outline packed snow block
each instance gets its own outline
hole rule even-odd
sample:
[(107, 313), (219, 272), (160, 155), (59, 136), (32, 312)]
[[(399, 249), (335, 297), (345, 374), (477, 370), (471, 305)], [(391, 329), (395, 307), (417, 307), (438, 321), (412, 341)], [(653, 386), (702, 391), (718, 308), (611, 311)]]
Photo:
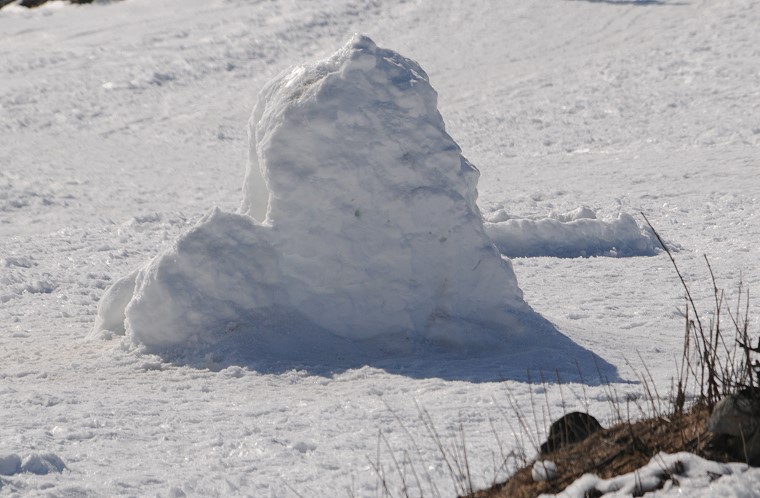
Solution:
[(406, 351), (423, 344), (458, 350), (503, 348), (538, 333), (534, 324), (543, 323), (525, 302), (510, 263), (503, 259), (487, 234), (476, 202), (479, 171), (463, 157), (457, 143), (448, 135), (437, 107), (437, 95), (420, 65), (392, 51), (377, 47), (371, 39), (358, 35), (329, 59), (287, 70), (262, 88), (249, 124), (250, 151), (239, 214), (213, 211), (132, 278), (123, 278), (98, 311), (101, 326), (119, 330), (124, 315), (125, 332), (151, 350), (214, 344), (233, 339), (250, 344), (276, 344), (276, 338), (258, 339), (275, 330), (286, 330), (294, 345), (315, 334), (371, 343), (384, 351)]

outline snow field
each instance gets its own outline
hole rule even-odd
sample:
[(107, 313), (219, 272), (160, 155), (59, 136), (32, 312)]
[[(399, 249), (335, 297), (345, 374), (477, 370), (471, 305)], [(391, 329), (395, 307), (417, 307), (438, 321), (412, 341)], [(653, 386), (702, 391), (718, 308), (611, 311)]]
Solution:
[[(314, 2), (168, 1), (129, 0), (109, 5), (0, 12), (0, 234), (0, 327), (0, 414), (0, 455), (56, 454), (69, 468), (62, 473), (2, 476), (2, 494), (293, 496), (290, 486), (302, 495), (331, 496), (353, 488), (357, 497), (382, 494), (368, 458), (375, 460), (378, 430), (401, 455), (410, 439), (397, 420), (412, 434), (438, 486), (447, 491), (451, 479), (411, 400), (428, 410), (441, 433), (453, 440), (463, 424), (476, 483), (489, 484), (494, 474), (492, 420), (507, 447), (524, 437), (500, 415), (509, 395), (528, 412), (533, 401), (541, 422), (544, 389), (553, 415), (563, 411), (557, 387), (536, 384), (537, 370), (551, 371), (555, 356), (541, 363), (539, 352), (512, 369), (496, 363), (431, 361), (341, 367), (283, 362), (228, 365), (207, 357), (202, 368), (165, 363), (158, 356), (134, 354), (119, 341), (86, 340), (104, 289), (170, 245), (214, 205), (229, 213), (238, 207), (247, 146), (244, 125), (255, 102), (255, 89), (289, 65), (328, 56), (354, 32), (367, 32), (379, 43), (416, 59), (429, 73), (447, 129), (481, 173), (478, 204), (486, 216), (502, 209), (513, 217), (536, 219), (588, 205), (599, 219), (644, 211), (665, 239), (679, 245), (678, 262), (706, 311), (712, 304), (702, 253), (708, 253), (721, 285), (733, 300), (740, 275), (751, 290), (758, 288), (758, 104), (757, 6), (751, 1), (634, 4), (610, 2), (453, 2), (444, 10), (435, 2)], [(617, 367), (623, 379), (634, 379), (625, 363), (643, 355), (665, 394), (680, 350), (682, 292), (666, 259), (658, 258), (516, 258), (512, 264), (526, 301), (574, 342)], [(606, 424), (612, 417), (603, 387), (564, 383), (565, 405), (578, 409), (588, 398), (590, 411)], [(752, 480), (726, 478), (698, 491), (704, 496), (758, 496)], [(641, 392), (636, 384), (614, 384), (620, 397)], [(676, 496), (675, 488), (653, 496)], [(530, 365), (534, 383), (523, 373)]]

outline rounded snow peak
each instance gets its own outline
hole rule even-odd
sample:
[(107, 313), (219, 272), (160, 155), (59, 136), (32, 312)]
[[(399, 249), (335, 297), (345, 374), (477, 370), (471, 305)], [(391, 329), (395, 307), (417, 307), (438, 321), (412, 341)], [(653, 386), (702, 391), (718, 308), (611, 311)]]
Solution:
[(368, 36), (359, 33), (355, 33), (347, 45), (350, 49), (359, 50), (364, 50), (371, 53), (376, 50), (377, 46), (373, 40)]
[[(336, 53), (340, 64), (345, 65), (347, 70), (377, 71), (376, 77), (385, 76), (386, 81), (399, 88), (406, 89), (418, 83), (423, 83), (431, 93), (435, 95), (434, 90), (429, 86), (428, 77), (424, 70), (414, 61), (401, 55), (394, 51), (377, 47), (374, 41), (365, 35), (355, 34), (346, 46)], [(350, 54), (345, 60), (340, 60), (342, 54)]]
[(375, 189), (380, 196), (398, 192), (402, 184), (407, 191), (426, 184), (444, 190), (444, 183), (450, 183), (449, 192), (461, 198), (474, 210), (478, 171), (462, 158), (459, 146), (446, 132), (443, 120), (437, 109), (437, 94), (428, 81), (426, 74), (417, 63), (391, 50), (377, 47), (371, 39), (362, 35), (355, 35), (350, 42), (326, 60), (291, 68), (267, 84), (261, 92), (249, 124), (250, 148), (241, 211), (259, 220), (274, 221), (279, 213), (301, 212), (303, 216), (322, 217), (322, 213), (335, 211), (323, 203), (335, 200), (327, 195), (316, 205), (295, 207), (302, 199), (281, 193), (306, 184), (301, 180), (311, 176), (309, 164), (317, 164), (321, 179), (342, 184), (346, 196), (357, 189), (360, 176), (365, 190), (370, 185), (368, 177), (381, 184)]

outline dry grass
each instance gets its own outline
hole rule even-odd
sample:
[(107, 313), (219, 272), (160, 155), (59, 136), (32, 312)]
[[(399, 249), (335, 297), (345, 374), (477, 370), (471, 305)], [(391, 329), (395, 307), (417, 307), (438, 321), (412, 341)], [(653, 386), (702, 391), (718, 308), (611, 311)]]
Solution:
[(705, 404), (697, 404), (685, 413), (657, 417), (630, 423), (625, 422), (593, 434), (583, 441), (565, 446), (554, 452), (541, 456), (545, 460), (551, 460), (557, 465), (558, 477), (549, 481), (535, 482), (532, 477), (532, 463), (520, 469), (505, 482), (467, 496), (471, 498), (534, 498), (544, 493), (551, 494), (559, 493), (584, 474), (592, 473), (602, 478), (609, 478), (632, 472), (646, 464), (659, 452), (672, 453), (686, 451), (717, 461), (729, 461), (726, 455), (716, 453), (710, 446), (710, 437), (705, 428), (710, 411)]

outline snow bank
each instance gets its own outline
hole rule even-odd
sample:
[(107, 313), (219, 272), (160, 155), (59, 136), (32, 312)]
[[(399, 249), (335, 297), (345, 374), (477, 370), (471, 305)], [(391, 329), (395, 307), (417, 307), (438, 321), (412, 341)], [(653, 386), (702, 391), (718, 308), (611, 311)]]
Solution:
[[(723, 498), (760, 498), (760, 488), (752, 486), (760, 483), (760, 470), (740, 463), (720, 463), (704, 459), (691, 453), (682, 452), (673, 454), (661, 453), (653, 457), (647, 465), (633, 472), (608, 479), (601, 479), (592, 474), (586, 474), (555, 496), (559, 498), (582, 498), (586, 496), (608, 496), (624, 497), (647, 496), (664, 498), (672, 496), (707, 497), (719, 496)], [(541, 495), (547, 497), (551, 495)]]
[(486, 233), (476, 201), (478, 172), (461, 154), (460, 148), (448, 134), (437, 108), (437, 96), (420, 65), (394, 52), (377, 47), (369, 38), (358, 35), (326, 61), (290, 69), (268, 84), (261, 92), (249, 124), (250, 150), (240, 215), (213, 210), (177, 242), (134, 275), (123, 278), (106, 294), (99, 309), (99, 327), (127, 333), (150, 350), (214, 344), (231, 339), (259, 348), (286, 351), (312, 341), (308, 348), (319, 348), (317, 337), (371, 342), (382, 350), (407, 351), (421, 345), (489, 350), (505, 344), (505, 337), (520, 338), (539, 321), (525, 303), (510, 264), (503, 260)]
[(597, 219), (595, 213), (587, 207), (581, 207), (569, 213), (559, 214), (543, 219), (512, 218), (501, 209), (489, 216), (490, 222), (485, 223), (485, 229), (502, 254), (509, 257), (533, 257), (544, 256), (568, 258), (599, 256), (625, 257), (630, 256), (648, 256), (656, 254), (659, 244), (649, 230), (640, 226), (630, 214), (620, 213), (615, 217), (603, 220)]

